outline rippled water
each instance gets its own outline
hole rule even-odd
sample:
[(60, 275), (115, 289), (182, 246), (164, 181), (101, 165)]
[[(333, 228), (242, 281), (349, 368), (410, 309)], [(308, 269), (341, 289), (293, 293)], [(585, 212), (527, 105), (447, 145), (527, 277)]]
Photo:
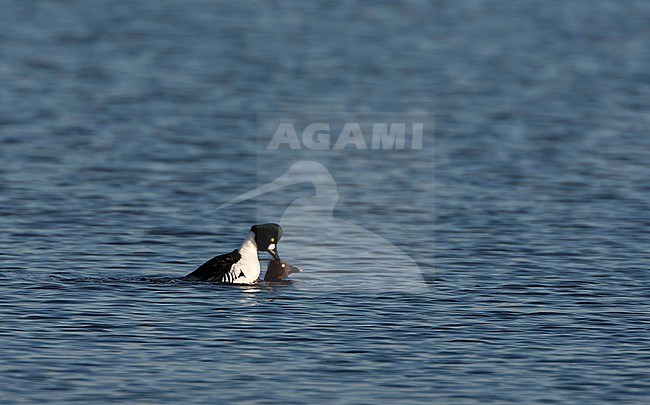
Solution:
[[(80, 2), (0, 2), (0, 160), (0, 391), (3, 403), (66, 402), (331, 402), (346, 403), (585, 402), (647, 402), (650, 392), (648, 245), (650, 220), (648, 166), (650, 7), (644, 1), (543, 1), (365, 2), (283, 2), (138, 1), (121, 4), (95, 0)], [(315, 193), (306, 183), (215, 212), (217, 206), (283, 173), (297, 158), (323, 163), (337, 182), (336, 222), (311, 217), (304, 234), (294, 227), (279, 245), (280, 253), (306, 269), (285, 283), (225, 287), (179, 280), (204, 260), (237, 247), (253, 221), (279, 218), (292, 201)], [(423, 113), (435, 118), (435, 140), (419, 151), (328, 151), (264, 156), (259, 149), (258, 112), (290, 110), (311, 118), (325, 111)], [(421, 270), (412, 289), (393, 277), (400, 271), (377, 247), (401, 249)], [(365, 230), (361, 237), (342, 238), (349, 229)]]

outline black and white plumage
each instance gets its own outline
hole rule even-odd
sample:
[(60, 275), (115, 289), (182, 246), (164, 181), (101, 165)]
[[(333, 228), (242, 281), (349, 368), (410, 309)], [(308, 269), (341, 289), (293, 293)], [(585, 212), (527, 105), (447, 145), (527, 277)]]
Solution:
[[(229, 271), (234, 263), (239, 262), (242, 256), (237, 249), (229, 253), (217, 256), (209, 260), (187, 276), (188, 277), (196, 278), (213, 282), (232, 282), (234, 279), (234, 275)], [(241, 277), (243, 273), (237, 275)]]
[(268, 223), (253, 226), (240, 248), (229, 253), (214, 257), (203, 264), (186, 277), (205, 281), (238, 284), (250, 284), (256, 282), (260, 274), (260, 263), (257, 255), (259, 251), (266, 251), (278, 260), (277, 244), (282, 236), (282, 229), (278, 224)]

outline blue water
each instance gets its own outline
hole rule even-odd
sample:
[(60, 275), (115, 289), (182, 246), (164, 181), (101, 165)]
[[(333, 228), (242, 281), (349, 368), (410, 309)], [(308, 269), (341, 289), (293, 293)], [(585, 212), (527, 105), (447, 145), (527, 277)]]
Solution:
[[(210, 403), (221, 402), (290, 403), (612, 403), (646, 403), (650, 397), (649, 236), (650, 7), (646, 1), (500, 1), (318, 2), (92, 1), (0, 1), (0, 283), (0, 390), (2, 403)], [(178, 279), (212, 256), (236, 249), (253, 222), (279, 219), (294, 199), (313, 197), (315, 188), (304, 182), (218, 211), (217, 206), (278, 176), (299, 159), (322, 163), (338, 182), (333, 222), (318, 214), (301, 224), (291, 215), (279, 252), (306, 270), (277, 285), (221, 286)], [(386, 112), (426, 116), (435, 121), (435, 141), (429, 132), (423, 150), (276, 152), (261, 151), (260, 112), (282, 111), (346, 121), (341, 112), (387, 117)], [(381, 254), (391, 250), (411, 259), (408, 265)]]

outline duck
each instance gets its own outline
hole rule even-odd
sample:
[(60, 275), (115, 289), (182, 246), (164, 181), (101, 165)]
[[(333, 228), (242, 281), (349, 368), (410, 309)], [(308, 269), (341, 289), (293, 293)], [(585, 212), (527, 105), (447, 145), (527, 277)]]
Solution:
[(272, 259), (269, 263), (266, 271), (264, 277), (264, 282), (270, 282), (281, 281), (288, 277), (291, 274), (299, 272), (302, 272), (302, 268), (293, 266), (287, 261), (283, 261), (279, 259)]
[(283, 228), (278, 223), (265, 223), (252, 226), (247, 236), (239, 248), (231, 252), (216, 256), (202, 264), (184, 278), (210, 282), (234, 284), (253, 284), (257, 282), (261, 272), (260, 262), (258, 256), (258, 252), (267, 252), (276, 260), (281, 260), (277, 250), (277, 245), (283, 234)]

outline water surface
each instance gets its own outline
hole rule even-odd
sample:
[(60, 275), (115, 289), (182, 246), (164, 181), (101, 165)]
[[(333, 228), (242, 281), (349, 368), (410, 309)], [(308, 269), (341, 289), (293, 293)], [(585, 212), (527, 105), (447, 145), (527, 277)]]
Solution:
[[(196, 403), (234, 402), (287, 403), (647, 402), (650, 392), (648, 246), (650, 183), (647, 177), (650, 9), (646, 1), (492, 2), (285, 2), (137, 1), (124, 4), (95, 0), (80, 2), (0, 2), (0, 162), (0, 390), (3, 402)], [(436, 116), (436, 142), (421, 151), (315, 153), (308, 157), (327, 166), (339, 183), (335, 217), (385, 238), (418, 263), (425, 290), (390, 289), (384, 278), (397, 270), (371, 257), (327, 247), (332, 241), (292, 231), (279, 246), (281, 253), (306, 269), (289, 283), (240, 287), (187, 282), (178, 279), (212, 256), (238, 247), (259, 212), (277, 219), (294, 199), (313, 195), (308, 183), (218, 212), (215, 207), (288, 169), (286, 160), (260, 169), (256, 114), (263, 111), (424, 113)], [(367, 283), (348, 283), (342, 274), (372, 274)], [(361, 237), (355, 241), (361, 250), (373, 248)], [(316, 245), (326, 257), (308, 253)]]

